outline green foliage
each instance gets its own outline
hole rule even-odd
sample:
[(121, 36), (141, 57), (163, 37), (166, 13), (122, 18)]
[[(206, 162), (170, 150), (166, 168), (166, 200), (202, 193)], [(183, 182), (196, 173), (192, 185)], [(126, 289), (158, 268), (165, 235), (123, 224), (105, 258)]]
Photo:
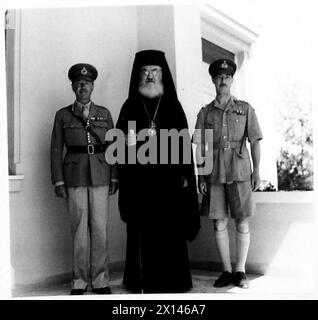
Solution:
[(282, 148), (281, 148), (279, 161), (277, 161), (278, 175), (278, 186), (279, 190), (313, 190), (313, 182), (312, 161), (312, 157), (308, 156), (311, 161), (304, 161), (304, 153), (292, 154)]
[(256, 191), (256, 192), (260, 192), (264, 191), (269, 192), (273, 192), (277, 191), (276, 187), (269, 181), (262, 181), (260, 188), (257, 190)]
[(289, 95), (284, 108), (282, 108), (280, 127), (283, 138), (283, 142), (277, 162), (278, 178), (278, 190), (313, 190), (313, 133), (311, 119), (311, 103), (305, 99), (302, 99), (302, 104), (297, 101), (301, 98), (296, 86), (294, 91)]

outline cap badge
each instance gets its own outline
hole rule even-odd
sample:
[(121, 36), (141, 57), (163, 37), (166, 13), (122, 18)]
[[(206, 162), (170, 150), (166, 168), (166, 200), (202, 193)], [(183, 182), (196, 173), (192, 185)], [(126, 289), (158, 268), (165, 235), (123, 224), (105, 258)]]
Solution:
[(86, 75), (88, 72), (86, 68), (84, 66), (81, 70), (81, 74)]
[(221, 68), (227, 69), (228, 67), (228, 65), (226, 61), (224, 60), (221, 66)]

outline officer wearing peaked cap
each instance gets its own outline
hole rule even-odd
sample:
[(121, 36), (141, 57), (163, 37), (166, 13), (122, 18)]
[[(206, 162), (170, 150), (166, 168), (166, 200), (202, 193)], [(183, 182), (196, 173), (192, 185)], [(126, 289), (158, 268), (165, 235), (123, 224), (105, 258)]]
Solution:
[[(196, 156), (200, 175), (198, 177), (199, 191), (203, 194), (202, 213), (208, 215), (214, 222), (214, 236), (223, 266), (223, 274), (214, 282), (214, 287), (223, 287), (233, 284), (242, 288), (247, 288), (249, 284), (245, 272), (245, 265), (250, 242), (249, 223), (249, 218), (254, 212), (254, 207), (252, 191), (258, 190), (260, 183), (259, 169), (260, 155), (260, 146), (259, 141), (263, 138), (254, 109), (246, 102), (237, 99), (231, 95), (231, 87), (236, 69), (236, 64), (231, 60), (222, 58), (215, 61), (209, 66), (209, 72), (216, 90), (216, 98), (209, 104), (202, 108), (198, 114), (196, 125), (196, 130), (193, 136), (193, 141), (197, 146)], [(229, 215), (235, 220), (236, 230), (236, 259), (235, 272), (232, 273), (229, 244), (229, 236), (227, 227)], [(211, 146), (213, 154), (213, 167), (210, 172), (200, 171), (205, 155), (206, 146)], [(205, 141), (209, 136), (202, 133), (206, 129), (213, 129), (212, 141)], [(253, 164), (253, 172), (251, 166), (249, 153), (246, 144), (247, 138), (250, 144)]]
[(226, 73), (233, 75), (231, 76), (233, 77), (236, 71), (236, 65), (232, 60), (228, 59), (219, 59), (210, 64), (209, 69), (209, 73), (212, 77), (213, 78), (217, 75), (219, 74)]
[[(117, 189), (117, 174), (116, 167), (108, 164), (105, 158), (106, 145), (105, 138), (106, 132), (114, 127), (111, 115), (107, 108), (97, 105), (91, 101), (91, 96), (98, 73), (94, 66), (84, 63), (72, 65), (68, 73), (76, 99), (74, 103), (57, 111), (55, 117), (51, 140), (51, 175), (56, 195), (66, 199), (70, 218), (73, 241), (73, 266), (71, 295), (82, 295), (87, 289), (89, 277), (93, 291), (100, 294), (107, 294), (111, 293), (109, 286), (109, 272), (108, 233), (108, 196), (115, 193)], [(88, 243), (90, 243), (90, 255), (89, 251)], [(86, 260), (90, 257), (90, 263)], [(64, 148), (66, 152), (64, 157)]]
[(98, 75), (98, 73), (95, 67), (89, 64), (84, 63), (80, 63), (74, 65), (69, 69), (68, 74), (69, 79), (73, 82), (75, 82), (78, 80), (82, 80), (80, 79), (87, 80), (93, 82), (95, 81)]

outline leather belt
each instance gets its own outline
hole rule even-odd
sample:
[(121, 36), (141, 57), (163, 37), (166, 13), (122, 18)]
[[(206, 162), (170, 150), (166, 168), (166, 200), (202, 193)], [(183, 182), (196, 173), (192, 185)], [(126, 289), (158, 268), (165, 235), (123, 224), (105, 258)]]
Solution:
[(213, 145), (213, 149), (224, 149), (239, 148), (241, 147), (242, 141), (228, 141), (224, 143), (224, 144), (216, 142), (216, 144), (214, 141)]
[(100, 144), (92, 145), (94, 144), (90, 144), (86, 146), (67, 146), (67, 153), (83, 153), (90, 154), (101, 153), (106, 151), (106, 144)]

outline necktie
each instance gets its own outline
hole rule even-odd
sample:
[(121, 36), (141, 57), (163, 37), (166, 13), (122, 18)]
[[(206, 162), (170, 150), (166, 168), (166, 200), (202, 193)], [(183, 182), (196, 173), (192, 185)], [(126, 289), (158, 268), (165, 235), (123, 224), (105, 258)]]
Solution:
[(89, 106), (87, 105), (85, 105), (82, 107), (84, 118), (87, 119), (89, 114)]

